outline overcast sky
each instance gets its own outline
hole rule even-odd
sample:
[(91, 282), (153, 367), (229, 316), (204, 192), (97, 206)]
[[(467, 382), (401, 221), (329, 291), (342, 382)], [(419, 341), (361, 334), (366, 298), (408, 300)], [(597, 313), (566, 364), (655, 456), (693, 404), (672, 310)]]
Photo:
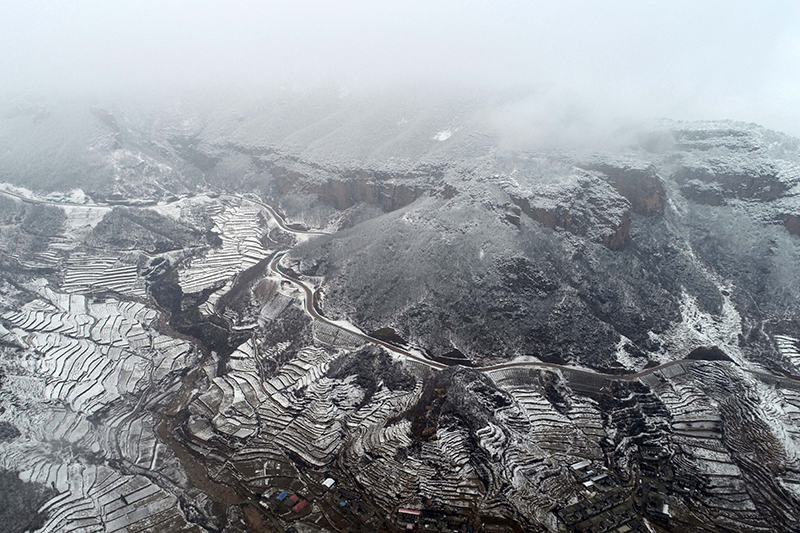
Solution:
[(800, 2), (795, 0), (750, 2), (724, 1), (457, 1), (416, 0), (359, 2), (349, 1), (295, 0), (278, 3), (263, 1), (3, 0), (0, 4), (0, 91), (69, 92), (121, 90), (140, 91), (188, 88), (330, 83), (353, 88), (386, 84), (438, 84), (456, 87), (527, 88), (542, 96), (547, 105), (596, 112), (604, 116), (665, 117), (682, 119), (725, 118), (756, 122), (800, 136)]

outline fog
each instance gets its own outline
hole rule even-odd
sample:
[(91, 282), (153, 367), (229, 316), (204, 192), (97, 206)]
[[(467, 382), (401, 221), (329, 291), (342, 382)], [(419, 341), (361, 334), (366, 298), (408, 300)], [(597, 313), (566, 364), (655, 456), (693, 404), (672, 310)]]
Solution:
[(265, 86), (335, 86), (347, 90), (434, 87), (455, 92), (485, 90), (516, 94), (515, 105), (499, 110), (498, 119), (512, 128), (532, 121), (544, 127), (603, 132), (609, 126), (658, 116), (676, 119), (731, 119), (757, 123), (800, 137), (800, 3), (792, 0), (767, 2), (697, 1), (630, 2), (626, 1), (392, 1), (370, 2), (306, 0), (278, 3), (255, 1), (31, 1), (11, 0), (0, 4), (0, 91), (14, 93), (60, 94), (107, 93), (153, 94), (174, 91), (256, 91)]

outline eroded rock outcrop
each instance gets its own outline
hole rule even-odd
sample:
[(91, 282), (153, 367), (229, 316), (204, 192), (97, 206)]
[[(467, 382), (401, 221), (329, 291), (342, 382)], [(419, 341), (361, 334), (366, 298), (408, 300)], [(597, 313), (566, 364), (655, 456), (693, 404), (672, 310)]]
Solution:
[(673, 175), (673, 179), (681, 185), (681, 191), (688, 197), (697, 202), (718, 206), (728, 199), (742, 199), (764, 201), (772, 201), (778, 199), (790, 188), (791, 184), (785, 172), (775, 162), (749, 159), (711, 157), (700, 159), (691, 158), (686, 160)]
[(601, 172), (603, 177), (619, 194), (630, 202), (632, 211), (645, 216), (663, 215), (667, 200), (666, 192), (662, 181), (658, 174), (654, 165), (644, 162), (621, 162), (599, 161), (585, 165), (588, 170), (595, 170)]
[(527, 186), (515, 182), (504, 187), (512, 201), (526, 215), (549, 229), (562, 229), (575, 235), (586, 237), (595, 242), (599, 242), (611, 249), (616, 250), (625, 246), (629, 241), (631, 220), (630, 216), (631, 204), (599, 179), (589, 175), (574, 174), (552, 183), (533, 183)]
[(298, 189), (314, 195), (321, 201), (339, 210), (347, 209), (361, 202), (380, 207), (386, 213), (406, 206), (425, 194), (440, 196), (452, 196), (456, 191), (451, 187), (437, 186), (424, 176), (415, 174), (397, 175), (365, 171), (360, 171), (329, 178), (325, 180), (314, 180), (295, 172), (280, 174), (276, 181), (279, 188), (283, 193)]

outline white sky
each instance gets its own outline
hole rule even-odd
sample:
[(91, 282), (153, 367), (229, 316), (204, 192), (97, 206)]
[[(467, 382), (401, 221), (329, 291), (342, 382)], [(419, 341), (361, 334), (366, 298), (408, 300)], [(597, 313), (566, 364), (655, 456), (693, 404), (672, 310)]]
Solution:
[(469, 1), (405, 0), (345, 1), (295, 0), (278, 3), (263, 1), (3, 0), (0, 4), (0, 91), (68, 92), (141, 91), (193, 88), (232, 88), (280, 83), (331, 83), (351, 87), (391, 84), (434, 84), (457, 87), (528, 88), (547, 95), (546, 104), (613, 117), (725, 118), (756, 122), (800, 137), (800, 1), (615, 1)]

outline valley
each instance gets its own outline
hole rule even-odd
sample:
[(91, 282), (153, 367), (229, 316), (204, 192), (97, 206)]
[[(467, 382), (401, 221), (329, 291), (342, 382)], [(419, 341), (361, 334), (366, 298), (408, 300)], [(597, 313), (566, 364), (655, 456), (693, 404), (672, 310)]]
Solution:
[[(476, 155), (416, 154), (411, 162), (358, 163), (310, 159), (286, 148), (260, 149), (219, 141), (215, 130), (203, 130), (204, 180), (176, 177), (199, 156), (151, 153), (132, 167), (175, 177), (173, 189), (152, 196), (150, 180), (129, 169), (108, 191), (33, 191), (13, 182), (0, 186), (0, 467), (43, 503), (18, 510), (29, 531), (153, 532), (346, 531), (791, 531), (800, 516), (800, 399), (797, 244), (788, 215), (800, 188), (795, 141), (744, 124), (670, 124), (673, 147), (657, 154), (634, 148), (622, 155), (551, 152), (501, 155), (480, 152), (463, 129), (435, 142)], [(713, 197), (696, 192), (707, 186), (720, 193)], [(118, 162), (127, 146), (111, 151)]]

